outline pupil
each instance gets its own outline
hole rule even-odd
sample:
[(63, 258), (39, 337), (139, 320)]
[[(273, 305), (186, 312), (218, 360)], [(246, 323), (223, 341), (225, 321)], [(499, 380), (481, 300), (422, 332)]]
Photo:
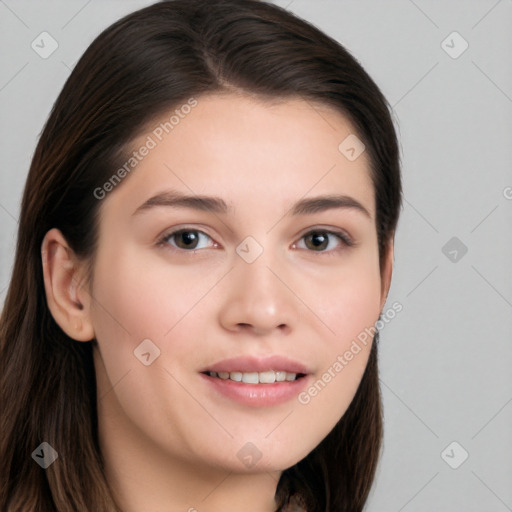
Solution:
[(185, 245), (189, 245), (194, 243), (195, 240), (196, 242), (197, 237), (193, 232), (187, 231), (185, 232), (183, 232), (181, 236), (183, 241), (184, 241)]
[(325, 244), (326, 238), (323, 234), (319, 233), (315, 233), (311, 235), (312, 243), (313, 241), (313, 246), (317, 248), (324, 244)]

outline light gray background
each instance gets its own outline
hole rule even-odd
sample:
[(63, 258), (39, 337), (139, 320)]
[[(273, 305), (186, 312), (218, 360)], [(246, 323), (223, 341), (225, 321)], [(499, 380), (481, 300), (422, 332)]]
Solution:
[[(404, 309), (381, 333), (381, 375), (385, 414), (385, 442), (378, 477), (367, 508), (368, 512), (432, 511), (497, 512), (512, 511), (512, 313), (512, 187), (512, 98), (512, 0), (449, 1), (419, 0), (368, 1), (286, 0), (274, 2), (309, 20), (345, 45), (365, 67), (390, 101), (401, 137), (405, 202), (396, 239), (395, 271), (388, 304), (399, 301)], [(35, 145), (52, 105), (76, 61), (99, 32), (120, 17), (153, 1), (30, 1), (0, 0), (0, 66), (1, 143), (0, 200), (0, 305), (4, 298), (12, 266), (21, 193)], [(45, 30), (56, 39), (60, 47), (46, 60), (31, 50), (31, 42)], [(470, 46), (457, 58), (450, 57), (440, 44), (456, 30)], [(460, 239), (456, 254), (441, 250), (452, 237)], [(454, 53), (462, 48), (461, 41), (451, 36), (446, 42)], [(470, 455), (456, 470), (448, 466), (459, 464), (464, 450)], [(464, 256), (460, 250), (461, 242), (468, 248)], [(445, 450), (454, 440), (459, 444)]]

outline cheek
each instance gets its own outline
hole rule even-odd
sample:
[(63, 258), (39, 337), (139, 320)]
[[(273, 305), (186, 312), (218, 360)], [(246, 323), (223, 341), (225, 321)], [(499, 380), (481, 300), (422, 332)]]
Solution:
[(375, 251), (361, 251), (353, 254), (337, 268), (324, 273), (321, 280), (308, 279), (308, 289), (304, 291), (307, 295), (313, 310), (329, 329), (330, 334), (325, 340), (324, 350), (328, 353), (343, 350), (361, 333), (375, 324), (380, 314), (381, 296), (381, 279), (378, 258)]
[[(116, 407), (143, 431), (163, 444), (167, 443), (167, 449), (175, 449), (176, 441), (172, 436), (179, 436), (182, 446), (186, 437), (181, 416), (200, 417), (203, 412), (179, 383), (186, 372), (192, 365), (188, 364), (191, 358), (190, 339), (200, 339), (192, 333), (195, 327), (190, 320), (196, 319), (195, 306), (217, 280), (210, 276), (199, 280), (197, 275), (178, 268), (171, 270), (154, 265), (148, 266), (147, 261), (132, 254), (125, 253), (125, 257), (116, 259), (115, 267), (108, 264), (109, 258), (98, 259), (94, 281), (93, 322), (101, 356), (96, 362), (98, 368), (106, 367), (98, 373), (100, 394), (107, 397), (101, 413), (106, 416), (111, 414), (110, 410)], [(148, 352), (152, 362), (146, 367), (142, 354)]]
[(333, 330), (336, 334), (334, 345), (339, 349), (343, 349), (349, 341), (356, 338), (368, 328), (374, 325), (378, 318), (380, 311), (380, 278), (369, 273), (359, 277), (354, 275), (339, 284), (339, 292), (333, 292), (330, 309), (328, 311)]
[[(97, 261), (94, 278), (92, 319), (102, 358), (112, 385), (131, 371), (130, 382), (136, 378), (138, 388), (151, 387), (150, 380), (155, 371), (145, 372), (146, 368), (135, 355), (150, 352), (151, 359), (156, 353), (160, 357), (151, 368), (163, 366), (174, 372), (179, 361), (185, 362), (190, 359), (191, 339), (195, 342), (197, 347), (201, 329), (197, 313), (207, 301), (202, 300), (219, 280), (219, 275), (204, 268), (201, 272), (191, 267), (186, 268), (154, 263), (148, 265), (149, 258), (143, 257), (136, 251), (123, 250), (121, 257), (105, 253)], [(164, 378), (168, 378), (168, 374), (162, 374)]]
[[(127, 253), (123, 257), (114, 259), (106, 257), (98, 263), (95, 275), (94, 294), (94, 316), (93, 321), (99, 338), (106, 340), (129, 339), (134, 348), (145, 338), (163, 339), (187, 314), (216, 281), (205, 272), (204, 279), (187, 269), (156, 264), (148, 265), (149, 258), (143, 258), (134, 253)], [(115, 265), (109, 265), (107, 261), (116, 261)]]
[(365, 262), (361, 260), (358, 265), (353, 265), (331, 278), (328, 286), (320, 287), (310, 290), (309, 296), (312, 301), (316, 295), (317, 315), (329, 328), (330, 333), (317, 339), (316, 349), (321, 358), (322, 363), (315, 375), (312, 383), (298, 398), (299, 407), (298, 411), (306, 425), (316, 434), (318, 443), (330, 431), (343, 415), (349, 406), (356, 392), (367, 365), (375, 331), (375, 323), (380, 315), (381, 283), (378, 262)]

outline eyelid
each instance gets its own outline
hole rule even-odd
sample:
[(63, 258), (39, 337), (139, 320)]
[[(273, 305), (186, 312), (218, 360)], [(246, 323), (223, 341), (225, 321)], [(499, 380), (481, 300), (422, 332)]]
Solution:
[[(339, 228), (335, 228), (319, 226), (309, 227), (298, 236), (299, 241), (308, 235), (315, 233), (324, 233), (336, 237), (347, 248), (357, 245), (357, 243), (347, 231)], [(157, 245), (162, 246), (169, 246), (168, 240), (173, 236), (181, 232), (192, 231), (202, 234), (213, 240), (215, 246), (219, 246), (220, 244), (214, 240), (212, 236), (198, 227), (185, 225), (180, 227), (173, 228), (169, 231), (164, 232), (164, 234), (158, 237)], [(184, 253), (195, 253), (205, 250), (203, 249), (183, 249), (170, 246), (172, 251)], [(320, 254), (331, 254), (343, 249), (333, 249), (326, 251), (317, 251), (302, 249), (308, 252)], [(298, 242), (294, 242), (294, 247)]]
[(340, 237), (343, 242), (347, 244), (347, 246), (352, 246), (356, 245), (355, 239), (344, 229), (320, 225), (312, 228), (307, 228), (298, 238), (302, 238), (307, 235), (313, 233), (317, 232), (321, 233), (325, 233)]
[(344, 230), (321, 227), (314, 227), (316, 228), (311, 228), (299, 236), (298, 242), (294, 242), (293, 246), (295, 247), (307, 236), (316, 233), (331, 235), (336, 238), (340, 245), (334, 249), (317, 251), (306, 248), (300, 248), (300, 250), (305, 252), (308, 254), (314, 254), (323, 257), (335, 257), (340, 255), (340, 252), (343, 252), (355, 246), (356, 244), (355, 240)]
[[(199, 227), (188, 226), (184, 226), (175, 228), (171, 228), (169, 231), (165, 231), (162, 235), (158, 237), (157, 242), (157, 246), (169, 246), (168, 240), (173, 236), (181, 232), (192, 231), (202, 234), (213, 240), (215, 245), (218, 246), (218, 242), (214, 241), (212, 236), (202, 229), (197, 228)], [(205, 250), (203, 249), (191, 249), (187, 250), (178, 248), (171, 246), (172, 251), (185, 253), (190, 252), (190, 253)]]

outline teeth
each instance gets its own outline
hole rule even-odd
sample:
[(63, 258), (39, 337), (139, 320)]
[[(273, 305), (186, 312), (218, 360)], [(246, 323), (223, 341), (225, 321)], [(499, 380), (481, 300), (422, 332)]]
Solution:
[(276, 377), (276, 381), (279, 382), (285, 381), (286, 377), (286, 372), (282, 371), (278, 371), (276, 372), (275, 373)]
[(265, 372), (260, 372), (259, 375), (259, 382), (262, 383), (274, 383), (276, 380), (276, 373), (273, 371), (267, 371)]
[(252, 372), (248, 373), (243, 373), (242, 376), (242, 382), (247, 383), (254, 384), (258, 384), (259, 382), (259, 374), (256, 372)]
[(225, 380), (229, 380), (251, 384), (269, 384), (277, 382), (294, 381), (297, 377), (297, 373), (290, 373), (283, 371), (271, 371), (257, 372), (213, 372), (211, 371), (207, 372), (209, 376), (219, 378)]

